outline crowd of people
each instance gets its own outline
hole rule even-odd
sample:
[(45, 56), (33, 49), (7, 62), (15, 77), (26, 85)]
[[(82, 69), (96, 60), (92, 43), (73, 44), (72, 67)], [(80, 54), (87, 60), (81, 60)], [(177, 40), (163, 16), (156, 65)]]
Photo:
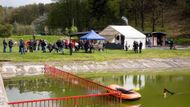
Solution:
[(91, 50), (96, 49), (102, 51), (104, 50), (104, 46), (102, 42), (92, 41), (81, 41), (71, 40), (71, 44), (68, 39), (62, 40), (58, 40), (54, 43), (50, 43), (46, 40), (39, 39), (35, 40), (36, 39), (26, 40), (21, 39), (17, 42), (12, 42), (14, 41), (10, 40), (7, 42), (4, 38), (3, 43), (3, 52), (6, 53), (7, 51), (7, 46), (8, 44), (10, 51), (9, 50), (10, 54), (12, 51), (13, 45), (18, 45), (20, 54), (25, 54), (27, 52), (41, 51), (44, 52), (44, 53), (49, 51), (51, 53), (53, 51), (57, 52), (58, 53), (64, 54), (64, 49), (71, 49), (71, 50), (76, 52), (80, 50), (80, 49), (84, 49), (85, 51), (85, 53), (92, 53), (93, 51)]
[[(101, 41), (96, 41), (90, 40), (92, 41), (86, 40), (82, 40), (77, 41), (75, 40), (71, 40), (71, 44), (70, 41), (66, 39), (62, 40), (61, 39), (56, 41), (55, 43), (51, 43), (46, 40), (41, 39), (37, 39), (25, 40), (21, 39), (17, 42), (10, 39), (7, 42), (5, 38), (3, 41), (3, 52), (6, 53), (9, 47), (9, 52), (12, 53), (14, 45), (19, 47), (19, 51), (21, 54), (25, 54), (27, 52), (41, 51), (45, 53), (46, 52), (50, 52), (54, 51), (58, 53), (64, 54), (64, 49), (70, 49), (74, 52), (76, 52), (80, 50), (80, 49), (84, 50), (85, 53), (91, 53), (96, 49), (100, 51), (104, 51), (105, 47), (105, 43)], [(142, 51), (143, 44), (140, 40), (139, 44), (137, 41), (134, 41), (133, 44), (133, 51), (136, 53), (141, 53)], [(167, 43), (169, 46), (170, 50), (175, 49), (174, 43), (173, 40), (169, 40)], [(129, 46), (127, 45), (127, 41), (125, 44), (125, 50), (128, 51)]]

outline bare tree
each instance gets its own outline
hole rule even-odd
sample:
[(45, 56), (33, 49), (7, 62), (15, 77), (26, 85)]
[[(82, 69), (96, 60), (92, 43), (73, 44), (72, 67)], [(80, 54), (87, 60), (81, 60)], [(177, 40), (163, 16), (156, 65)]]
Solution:
[(152, 31), (153, 33), (156, 29), (156, 25), (158, 21), (162, 14), (162, 10), (161, 5), (162, 5), (160, 1), (158, 0), (150, 0), (150, 4), (152, 16), (151, 15), (152, 25)]
[(139, 2), (140, 6), (140, 11), (141, 23), (141, 28), (143, 32), (144, 30), (144, 0), (140, 0), (140, 4)]

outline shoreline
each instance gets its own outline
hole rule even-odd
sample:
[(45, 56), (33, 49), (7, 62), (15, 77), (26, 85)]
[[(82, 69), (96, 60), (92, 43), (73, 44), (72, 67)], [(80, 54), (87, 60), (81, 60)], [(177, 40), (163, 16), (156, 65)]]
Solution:
[(158, 70), (158, 71), (162, 70), (179, 69), (190, 69), (190, 58), (169, 58), (165, 59), (159, 58), (154, 58), (150, 59), (133, 59), (135, 60), (128, 59), (124, 59), (105, 61), (101, 62), (91, 61), (81, 61), (61, 62), (50, 62), (46, 63), (42, 62), (35, 63), (37, 62), (16, 62), (18, 63), (12, 62), (0, 62), (0, 71), (3, 78), (9, 78), (17, 76), (22, 76), (39, 75), (44, 73), (44, 65), (47, 64), (51, 66), (54, 66), (60, 69), (65, 71), (74, 73), (87, 72), (107, 72), (111, 71), (113, 72), (122, 71), (126, 72), (131, 71), (139, 71), (141, 72), (149, 70), (150, 71), (154, 71)]

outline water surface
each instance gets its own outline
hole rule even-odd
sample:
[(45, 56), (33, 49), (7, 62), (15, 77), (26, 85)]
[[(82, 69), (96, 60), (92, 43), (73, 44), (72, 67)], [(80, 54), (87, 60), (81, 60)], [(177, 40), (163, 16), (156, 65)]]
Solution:
[[(190, 73), (177, 73), (175, 74), (171, 72), (172, 73), (164, 74), (160, 73), (152, 74), (126, 74), (122, 76), (114, 76), (116, 75), (108, 76), (97, 77), (87, 78), (97, 82), (106, 85), (114, 84), (118, 84), (125, 87), (129, 89), (139, 89), (138, 93), (139, 92), (142, 96), (142, 99), (135, 101), (132, 102), (126, 101), (123, 102), (122, 107), (128, 107), (132, 105), (134, 105), (142, 107), (189, 107), (190, 105)], [(89, 90), (80, 87), (72, 86), (63, 82), (50, 79), (46, 78), (41, 79), (12, 81), (8, 80), (5, 81), (5, 86), (9, 101), (31, 100), (32, 99), (51, 98), (67, 96), (78, 95), (85, 95), (90, 93)], [(174, 95), (170, 95), (168, 94), (164, 99), (163, 90), (165, 88), (175, 93)]]

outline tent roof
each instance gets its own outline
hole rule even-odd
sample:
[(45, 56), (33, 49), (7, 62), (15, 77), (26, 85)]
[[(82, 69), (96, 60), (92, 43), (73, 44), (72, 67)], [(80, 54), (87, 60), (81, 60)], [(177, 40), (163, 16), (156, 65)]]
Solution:
[(146, 38), (146, 36), (142, 33), (134, 28), (130, 26), (122, 26), (110, 25), (107, 27), (101, 32), (99, 33), (105, 37), (112, 38), (114, 38), (115, 35), (120, 34), (121, 34), (127, 38), (133, 38), (135, 39), (140, 38), (138, 39)]
[(89, 33), (85, 35), (81, 37), (80, 36), (80, 40), (105, 40), (105, 38), (96, 33), (94, 30), (89, 31), (91, 32), (87, 32)]

